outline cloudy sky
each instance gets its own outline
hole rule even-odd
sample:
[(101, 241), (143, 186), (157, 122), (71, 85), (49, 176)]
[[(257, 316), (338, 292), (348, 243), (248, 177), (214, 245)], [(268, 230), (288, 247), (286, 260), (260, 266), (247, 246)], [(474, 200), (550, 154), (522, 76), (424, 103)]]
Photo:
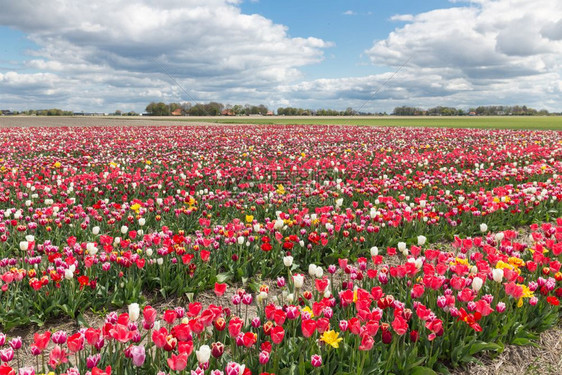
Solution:
[(427, 107), (439, 105), (462, 107), (497, 104), (526, 104), (538, 109), (562, 112), (562, 0), (393, 0), (19, 0), (0, 0), (0, 108), (19, 109), (55, 107), (75, 111), (142, 111), (150, 101), (179, 102), (218, 102), (234, 104), (263, 104), (274, 109), (281, 106), (344, 109), (348, 107), (372, 112), (389, 111), (400, 105)]

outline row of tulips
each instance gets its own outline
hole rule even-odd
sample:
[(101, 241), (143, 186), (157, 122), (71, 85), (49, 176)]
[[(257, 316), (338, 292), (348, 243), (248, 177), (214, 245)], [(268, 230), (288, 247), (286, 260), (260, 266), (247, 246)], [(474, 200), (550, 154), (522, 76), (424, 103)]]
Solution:
[[(0, 335), (0, 374), (30, 374), (52, 372), (56, 374), (228, 374), (361, 374), (366, 373), (429, 374), (448, 371), (442, 364), (458, 365), (472, 360), (475, 354), (482, 351), (501, 352), (507, 343), (528, 344), (540, 332), (557, 323), (561, 315), (562, 283), (562, 218), (553, 223), (533, 224), (527, 234), (509, 230), (479, 237), (456, 237), (453, 252), (432, 248), (421, 235), (416, 245), (402, 243), (384, 250), (373, 247), (354, 262), (343, 258), (325, 268), (315, 264), (309, 264), (305, 274), (295, 272), (292, 255), (284, 255), (283, 262), (285, 275), (263, 285), (253, 294), (242, 289), (232, 290), (225, 284), (217, 283), (215, 287), (218, 303), (205, 306), (198, 302), (160, 312), (148, 305), (141, 309), (137, 303), (129, 304), (128, 312), (107, 314), (103, 326), (82, 328), (77, 332), (36, 332), (32, 342), (23, 343), (21, 338)], [(230, 303), (223, 303), (228, 295)]]

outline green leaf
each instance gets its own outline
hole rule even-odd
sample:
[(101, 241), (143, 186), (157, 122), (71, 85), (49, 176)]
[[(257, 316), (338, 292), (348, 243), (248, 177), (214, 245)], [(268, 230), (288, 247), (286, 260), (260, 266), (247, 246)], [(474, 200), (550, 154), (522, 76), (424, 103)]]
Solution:
[(475, 342), (477, 343), (472, 344), (470, 348), (469, 353), (471, 355), (473, 355), (482, 351), (486, 351), (489, 350), (493, 351), (497, 351), (501, 349), (501, 346), (497, 344), (493, 343), (479, 342)]
[(84, 314), (78, 314), (77, 318), (76, 319), (78, 324), (82, 327), (89, 327), (89, 325), (85, 319), (83, 315)]
[(512, 344), (521, 346), (525, 346), (529, 345), (533, 346), (538, 347), (538, 345), (527, 338), (519, 337), (520, 338), (515, 338), (512, 342)]
[(233, 276), (232, 272), (224, 272), (226, 273), (221, 273), (216, 276), (216, 281), (219, 283), (223, 283), (233, 278)]
[(37, 325), (38, 327), (42, 327), (43, 326), (45, 322), (41, 319), (38, 317), (34, 315), (35, 316), (30, 317), (29, 321), (32, 323), (38, 324)]
[(437, 373), (433, 370), (430, 368), (422, 366), (415, 366), (417, 367), (413, 367), (409, 373), (411, 375), (437, 375)]

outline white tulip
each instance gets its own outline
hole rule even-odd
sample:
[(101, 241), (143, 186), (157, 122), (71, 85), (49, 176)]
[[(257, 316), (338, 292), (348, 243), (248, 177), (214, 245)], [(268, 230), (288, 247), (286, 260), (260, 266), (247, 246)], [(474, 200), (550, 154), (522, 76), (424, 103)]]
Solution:
[(146, 222), (145, 218), (139, 218), (138, 222), (139, 226), (144, 226)]
[(122, 234), (126, 234), (128, 231), (128, 227), (124, 225), (123, 225), (120, 230)]
[(374, 246), (372, 248), (371, 246), (370, 252), (371, 256), (377, 256), (378, 254), (378, 247)]
[(69, 269), (66, 269), (64, 275), (65, 279), (70, 280), (73, 278), (73, 271)]
[(283, 228), (284, 224), (284, 221), (281, 219), (277, 219), (276, 221), (275, 219), (274, 229), (278, 230), (282, 228)]
[(291, 267), (293, 263), (293, 257), (291, 256), (286, 256), (283, 258), (283, 262), (286, 267)]
[(474, 278), (472, 282), (472, 289), (477, 292), (481, 289), (483, 284), (483, 280), (479, 277), (474, 277)]
[(403, 253), (406, 249), (407, 251), (407, 247), (405, 242), (398, 242), (397, 247), (399, 251)]
[(493, 276), (493, 280), (498, 283), (501, 283), (504, 275), (503, 269), (494, 269), (492, 272)]
[(504, 233), (502, 232), (500, 232), (495, 235), (495, 240), (499, 242), (503, 240), (504, 236)]
[(480, 230), (482, 233), (486, 233), (488, 231), (488, 227), (486, 223), (482, 223), (481, 225), (480, 223)]
[(100, 231), (100, 227), (99, 226), (95, 226), (92, 228), (92, 232), (94, 235), (98, 235)]
[(423, 246), (426, 243), (427, 239), (425, 236), (421, 235), (420, 234), (417, 238), (417, 242), (419, 246)]
[(133, 303), (128, 306), (129, 319), (132, 321), (137, 321), (140, 315), (140, 308), (138, 303)]
[(302, 287), (304, 283), (304, 275), (298, 274), (297, 274), (293, 276), (293, 280), (295, 288), (299, 289), (302, 288)]
[(317, 266), (314, 264), (310, 264), (308, 268), (308, 272), (310, 276), (314, 276), (316, 273)]
[(267, 299), (268, 298), (268, 294), (265, 292), (263, 291), (259, 293), (256, 298), (257, 302), (260, 303)]
[(34, 242), (35, 240), (34, 236), (32, 235), (26, 235), (25, 237), (26, 241), (30, 242)]
[(25, 251), (29, 250), (28, 249), (28, 245), (29, 245), (27, 241), (21, 241), (19, 244), (20, 250)]
[(199, 350), (196, 351), (196, 356), (199, 363), (202, 364), (206, 363), (210, 360), (211, 351), (210, 347), (207, 345), (202, 345)]
[(316, 270), (315, 274), (316, 278), (322, 278), (323, 274), (323, 270), (322, 267), (318, 266), (316, 269)]

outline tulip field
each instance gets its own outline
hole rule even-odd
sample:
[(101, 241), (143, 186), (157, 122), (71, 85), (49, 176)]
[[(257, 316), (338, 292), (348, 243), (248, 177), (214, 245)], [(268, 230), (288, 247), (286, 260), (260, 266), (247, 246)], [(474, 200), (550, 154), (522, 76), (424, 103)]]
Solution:
[[(442, 374), (472, 362), (480, 355), (498, 355), (509, 345), (529, 345), (544, 331), (560, 323), (562, 291), (562, 131), (332, 126), (316, 125), (185, 125), (165, 126), (13, 127), (0, 130), (0, 374), (234, 375), (261, 374)], [(74, 321), (76, 329), (60, 329), (57, 321)], [(22, 329), (32, 333), (22, 339)]]

